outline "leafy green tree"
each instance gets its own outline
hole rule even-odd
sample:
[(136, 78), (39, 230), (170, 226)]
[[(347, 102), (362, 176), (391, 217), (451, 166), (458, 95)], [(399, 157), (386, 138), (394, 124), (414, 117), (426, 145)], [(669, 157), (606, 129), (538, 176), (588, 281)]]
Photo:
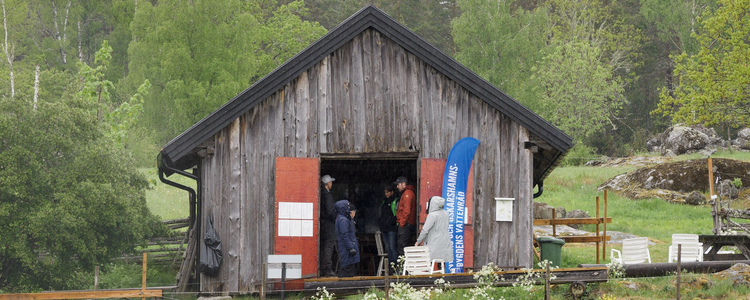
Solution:
[(541, 105), (540, 114), (546, 116), (555, 124), (579, 141), (585, 143), (590, 147), (597, 145), (597, 150), (603, 153), (611, 153), (619, 146), (610, 138), (613, 133), (618, 134), (621, 126), (632, 130), (622, 119), (621, 110), (628, 102), (625, 96), (625, 86), (636, 78), (635, 70), (641, 44), (641, 33), (634, 25), (626, 22), (631, 20), (623, 7), (615, 2), (605, 2), (594, 0), (551, 0), (542, 4), (549, 14), (549, 36), (545, 59), (540, 62), (535, 75), (541, 83), (540, 97), (544, 103)]
[(619, 78), (614, 75), (613, 66), (599, 60), (601, 49), (586, 42), (569, 42), (554, 48), (552, 52), (543, 59), (537, 71), (541, 85), (544, 91), (541, 97), (543, 105), (541, 110), (544, 117), (577, 140), (583, 140), (595, 133), (599, 132), (612, 122), (612, 118), (626, 101), (622, 93), (623, 86)]
[(123, 147), (126, 141), (128, 132), (134, 125), (139, 118), (143, 110), (144, 96), (147, 95), (150, 87), (150, 83), (147, 79), (139, 86), (136, 93), (127, 101), (123, 102), (118, 105), (112, 101), (111, 96), (115, 84), (105, 78), (105, 73), (109, 65), (112, 58), (111, 54), (112, 49), (105, 40), (100, 50), (96, 54), (95, 62), (100, 64), (95, 67), (91, 67), (84, 63), (79, 63), (79, 75), (81, 79), (79, 90), (76, 96), (85, 102), (90, 103), (96, 107), (95, 115), (100, 122), (102, 122), (106, 129), (105, 134), (112, 139), (118, 145)]
[(189, 2), (160, 1), (156, 4), (146, 1), (140, 2), (131, 26), (132, 40), (129, 47), (129, 75), (121, 82), (126, 91), (131, 95), (146, 78), (152, 83), (152, 89), (145, 98), (142, 128), (159, 128), (153, 143), (162, 144), (209, 114), (325, 33), (325, 29), (317, 24), (304, 21), (299, 17), (307, 12), (302, 1), (295, 1), (282, 6), (268, 5), (267, 1), (219, 1), (198, 0)]
[(706, 12), (700, 19), (700, 26), (695, 36), (700, 46), (698, 53), (692, 56), (685, 52), (675, 57), (676, 66), (674, 70), (675, 86), (662, 89), (659, 106), (653, 113), (671, 117), (673, 123), (683, 122), (690, 124), (720, 125), (729, 127), (750, 126), (750, 39), (750, 1), (720, 0), (718, 9), (714, 12)]
[(626, 83), (631, 80), (635, 60), (638, 56), (642, 38), (640, 31), (631, 24), (627, 24), (623, 20), (618, 18), (615, 12), (616, 6), (612, 3), (595, 0), (549, 0), (544, 5), (550, 13), (551, 33), (550, 44), (555, 45), (571, 42), (584, 42), (601, 49), (599, 60), (609, 63), (617, 74)]
[(533, 74), (531, 69), (543, 55), (542, 49), (546, 48), (546, 26), (547, 22), (545, 12), (541, 10), (529, 11), (519, 8), (514, 8), (511, 1), (471, 0), (458, 0), (458, 6), (463, 13), (452, 22), (454, 40), (456, 47), (456, 59), (485, 79), (532, 109), (537, 108), (538, 104), (535, 89), (536, 83), (531, 78)]
[(689, 54), (695, 54), (700, 47), (695, 37), (690, 36), (698, 29), (698, 19), (701, 14), (715, 2), (715, 0), (693, 0), (671, 1), (647, 0), (640, 0), (641, 7), (640, 12), (644, 19), (652, 25), (657, 35), (660, 39), (669, 43), (671, 48), (676, 50), (676, 53), (680, 53), (685, 52)]
[(451, 22), (459, 13), (454, 0), (335, 0), (310, 0), (304, 3), (309, 8), (310, 12), (304, 19), (317, 22), (327, 29), (331, 30), (360, 9), (369, 4), (374, 5), (430, 43), (452, 57), (455, 52), (451, 30)]
[(79, 272), (92, 270), (94, 266), (109, 262), (113, 258), (132, 251), (135, 244), (141, 244), (161, 226), (146, 206), (145, 193), (148, 183), (144, 176), (133, 167), (134, 163), (128, 153), (115, 145), (105, 133), (105, 129), (96, 117), (97, 104), (84, 97), (68, 97), (55, 102), (41, 101), (35, 110), (27, 97), (0, 98), (0, 200), (0, 289), (7, 292), (20, 291), (56, 290), (81, 288), (67, 280)]

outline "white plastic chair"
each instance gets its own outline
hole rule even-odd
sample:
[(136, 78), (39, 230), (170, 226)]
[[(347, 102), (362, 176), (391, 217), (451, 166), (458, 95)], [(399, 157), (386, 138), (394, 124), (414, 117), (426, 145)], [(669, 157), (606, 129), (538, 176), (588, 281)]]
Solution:
[(624, 239), (622, 243), (622, 251), (611, 249), (611, 262), (618, 262), (621, 264), (633, 264), (646, 262), (651, 263), (650, 253), (648, 247), (648, 238), (644, 237), (638, 238)]
[(699, 238), (697, 234), (672, 234), (672, 244), (669, 248), (669, 253), (668, 262), (677, 262), (677, 256), (678, 244), (682, 244), (681, 251), (681, 262), (691, 262), (695, 261), (699, 262), (703, 261), (703, 250), (702, 243), (699, 242)]
[[(431, 263), (431, 274), (437, 274), (437, 273), (441, 274), (445, 274), (445, 263), (443, 259), (433, 259)], [(435, 267), (437, 263), (438, 268), (436, 269)]]
[(430, 258), (429, 248), (426, 246), (413, 246), (409, 247), (404, 247), (404, 254), (405, 258), (403, 268), (403, 275), (407, 275), (407, 271), (409, 275), (432, 274), (432, 264)]

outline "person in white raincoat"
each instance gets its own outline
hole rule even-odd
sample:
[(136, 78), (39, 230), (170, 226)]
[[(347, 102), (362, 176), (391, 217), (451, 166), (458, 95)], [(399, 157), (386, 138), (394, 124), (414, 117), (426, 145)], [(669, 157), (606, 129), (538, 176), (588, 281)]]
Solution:
[(439, 196), (434, 196), (430, 198), (427, 209), (428, 213), (425, 223), (417, 239), (415, 246), (419, 245), (423, 240), (425, 245), (429, 247), (431, 259), (441, 259), (447, 262), (453, 261), (453, 253), (451, 241), (449, 233), (449, 217), (448, 212), (444, 210), (445, 200)]

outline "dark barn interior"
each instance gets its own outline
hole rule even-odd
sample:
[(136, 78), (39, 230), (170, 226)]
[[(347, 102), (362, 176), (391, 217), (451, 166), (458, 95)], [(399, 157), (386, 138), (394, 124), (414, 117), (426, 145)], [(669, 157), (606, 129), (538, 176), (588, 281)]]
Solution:
[(336, 179), (331, 190), (334, 201), (345, 199), (355, 204), (358, 210), (355, 220), (358, 240), (361, 248), (361, 258), (358, 275), (373, 276), (377, 270), (378, 256), (375, 240), (375, 232), (379, 230), (378, 223), (381, 202), (384, 197), (384, 189), (387, 184), (391, 184), (400, 176), (405, 176), (411, 184), (417, 187), (417, 162), (415, 158), (392, 159), (354, 158), (331, 158), (321, 160), (320, 168), (321, 172), (320, 176), (328, 174)]

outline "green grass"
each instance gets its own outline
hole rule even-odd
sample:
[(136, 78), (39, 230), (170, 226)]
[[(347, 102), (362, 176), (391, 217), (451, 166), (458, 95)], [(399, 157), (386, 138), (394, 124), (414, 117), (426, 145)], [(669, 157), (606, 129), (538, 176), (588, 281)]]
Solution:
[[(607, 216), (612, 218), (612, 223), (607, 225), (607, 231), (620, 231), (650, 238), (656, 245), (650, 246), (652, 262), (667, 262), (668, 249), (672, 233), (711, 234), (712, 226), (711, 211), (709, 206), (692, 206), (669, 203), (660, 199), (632, 200), (622, 197), (610, 191), (607, 196)], [(603, 168), (595, 167), (559, 167), (545, 180), (545, 189), (543, 195), (535, 200), (547, 203), (555, 207), (562, 206), (569, 210), (580, 209), (588, 212), (591, 217), (596, 216), (596, 197), (600, 198), (600, 216), (604, 217), (604, 193), (597, 190), (598, 186), (611, 177), (637, 169), (633, 167)], [(580, 264), (596, 264), (596, 247), (577, 244), (569, 244), (562, 247), (562, 267), (574, 267)], [(595, 225), (587, 225), (583, 229), (589, 231), (596, 231)], [(609, 263), (609, 253), (606, 253), (603, 263)], [(613, 246), (617, 248), (620, 245), (607, 245), (607, 252)], [(603, 224), (599, 228), (603, 231)]]
[[(746, 161), (750, 161), (750, 152), (730, 151), (717, 151), (711, 155), (711, 158), (727, 158)], [(681, 155), (675, 158), (675, 160), (679, 160), (701, 159), (706, 157), (699, 153), (693, 153), (691, 154)]]
[[(188, 218), (189, 214), (189, 193), (185, 191), (166, 184), (159, 180), (158, 173), (155, 168), (142, 168), (138, 170), (146, 175), (151, 184), (151, 188), (146, 191), (146, 198), (149, 210), (154, 214), (159, 216), (164, 220)], [(166, 179), (195, 189), (196, 185), (195, 181), (178, 174), (174, 174)]]

